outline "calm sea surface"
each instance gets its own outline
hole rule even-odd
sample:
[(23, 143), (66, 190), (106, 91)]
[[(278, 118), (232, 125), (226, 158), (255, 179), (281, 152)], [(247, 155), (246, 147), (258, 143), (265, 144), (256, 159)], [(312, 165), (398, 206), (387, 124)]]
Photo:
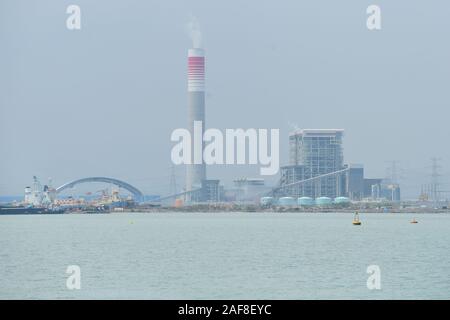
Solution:
[[(406, 214), (361, 214), (362, 226), (351, 225), (352, 214), (332, 213), (144, 213), (119, 213), (106, 215), (0, 216), (0, 299), (108, 299), (112, 298), (175, 299), (374, 299), (450, 299), (450, 214), (415, 214), (418, 224), (409, 224), (413, 216)], [(66, 285), (66, 267), (77, 264), (81, 269), (81, 290), (67, 290)], [(379, 265), (381, 272), (381, 290), (368, 290), (366, 283), (369, 276), (366, 272), (369, 265)]]

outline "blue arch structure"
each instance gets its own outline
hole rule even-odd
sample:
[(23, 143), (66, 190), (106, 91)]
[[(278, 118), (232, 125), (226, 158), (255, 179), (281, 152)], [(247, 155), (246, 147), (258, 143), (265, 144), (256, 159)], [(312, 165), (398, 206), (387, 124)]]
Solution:
[(123, 181), (117, 179), (105, 177), (87, 177), (89, 178), (84, 178), (72, 181), (62, 185), (56, 189), (57, 194), (58, 193), (66, 189), (71, 188), (78, 184), (94, 182), (101, 182), (106, 183), (113, 184), (119, 187), (127, 190), (135, 196), (135, 200), (139, 201), (143, 201), (143, 193), (139, 190), (133, 186)]

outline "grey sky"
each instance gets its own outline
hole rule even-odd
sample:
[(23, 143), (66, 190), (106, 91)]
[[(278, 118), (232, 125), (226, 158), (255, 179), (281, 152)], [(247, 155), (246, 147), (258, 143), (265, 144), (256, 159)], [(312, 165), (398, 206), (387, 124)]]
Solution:
[[(0, 5), (0, 194), (20, 194), (35, 174), (43, 180), (52, 176), (55, 185), (86, 176), (112, 176), (129, 182), (147, 193), (166, 193), (169, 185), (170, 135), (175, 128), (187, 127), (187, 50), (191, 45), (186, 28), (190, 15), (196, 16), (200, 24), (207, 56), (207, 127), (226, 128), (281, 128), (281, 162), (286, 163), (288, 157), (287, 138), (293, 125), (303, 128), (345, 128), (345, 162), (364, 163), (367, 177), (385, 177), (388, 161), (395, 159), (403, 169), (405, 196), (417, 196), (421, 183), (427, 183), (431, 156), (441, 157), (444, 174), (450, 170), (449, 125), (450, 36), (449, 1), (380, 0), (278, 1), (205, 1), (91, 1), (85, 0), (55, 1), (1, 0)], [(233, 177), (258, 175), (259, 166), (208, 167), (208, 176), (229, 183)], [(366, 7), (371, 4), (380, 4), (382, 12), (382, 31), (370, 32), (366, 27)], [(82, 28), (79, 32), (66, 30), (66, 6), (77, 3), (82, 9)], [(184, 170), (177, 167), (178, 183), (182, 184)], [(449, 180), (449, 174), (442, 176), (442, 181)]]

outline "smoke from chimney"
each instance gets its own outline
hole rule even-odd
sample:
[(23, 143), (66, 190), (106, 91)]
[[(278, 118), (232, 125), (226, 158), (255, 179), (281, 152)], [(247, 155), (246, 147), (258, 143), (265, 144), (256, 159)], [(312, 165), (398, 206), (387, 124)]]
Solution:
[(187, 28), (188, 26), (188, 32), (193, 44), (193, 48), (201, 48), (202, 42), (202, 34), (201, 34), (199, 22), (195, 16), (191, 15), (190, 20), (188, 23)]

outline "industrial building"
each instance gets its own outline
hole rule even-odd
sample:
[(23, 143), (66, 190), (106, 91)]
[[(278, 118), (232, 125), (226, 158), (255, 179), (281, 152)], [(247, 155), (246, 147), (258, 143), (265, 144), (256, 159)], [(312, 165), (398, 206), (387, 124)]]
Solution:
[(214, 179), (216, 180), (204, 180), (202, 181), (201, 190), (201, 202), (211, 202), (216, 203), (221, 201), (221, 197), (220, 180)]
[(375, 179), (363, 178), (363, 185), (362, 196), (359, 200), (365, 199), (369, 199), (373, 201), (385, 200), (395, 202), (401, 201), (401, 193), (399, 184), (393, 183), (387, 179), (383, 179), (379, 178)]
[(290, 133), (289, 138), (290, 165), (303, 165), (310, 170), (311, 175), (318, 175), (339, 170), (343, 167), (343, 150), (342, 145), (344, 129), (301, 129)]
[(280, 183), (282, 193), (297, 196), (306, 196), (314, 198), (325, 196), (333, 198), (345, 194), (345, 180), (339, 172), (344, 171), (343, 149), (342, 145), (344, 129), (302, 129), (290, 133), (289, 138), (289, 144), (290, 162), (288, 166), (281, 167), (281, 178)]
[(383, 181), (385, 182), (381, 184), (380, 193), (380, 199), (389, 200), (387, 201), (395, 202), (399, 202), (401, 199), (401, 192), (400, 187), (398, 184), (389, 182), (390, 181)]
[(265, 180), (261, 178), (249, 178), (245, 177), (243, 178), (236, 179), (232, 182), (234, 183), (235, 199), (233, 200), (240, 202), (258, 202), (262, 194), (269, 192), (272, 188), (265, 186)]
[(366, 179), (368, 178), (364, 179), (364, 198), (372, 198), (373, 200), (380, 199), (381, 197), (381, 186), (383, 179)]
[(364, 166), (360, 164), (344, 165), (343, 148), (343, 139), (344, 129), (304, 129), (292, 132), (289, 136), (289, 165), (280, 167), (280, 182), (278, 187), (274, 189), (274, 194), (278, 197), (305, 197), (309, 199), (345, 197), (355, 201), (370, 199), (376, 201), (382, 199), (393, 201), (400, 201), (400, 188), (398, 184), (388, 183), (381, 179), (365, 179), (364, 174)]

